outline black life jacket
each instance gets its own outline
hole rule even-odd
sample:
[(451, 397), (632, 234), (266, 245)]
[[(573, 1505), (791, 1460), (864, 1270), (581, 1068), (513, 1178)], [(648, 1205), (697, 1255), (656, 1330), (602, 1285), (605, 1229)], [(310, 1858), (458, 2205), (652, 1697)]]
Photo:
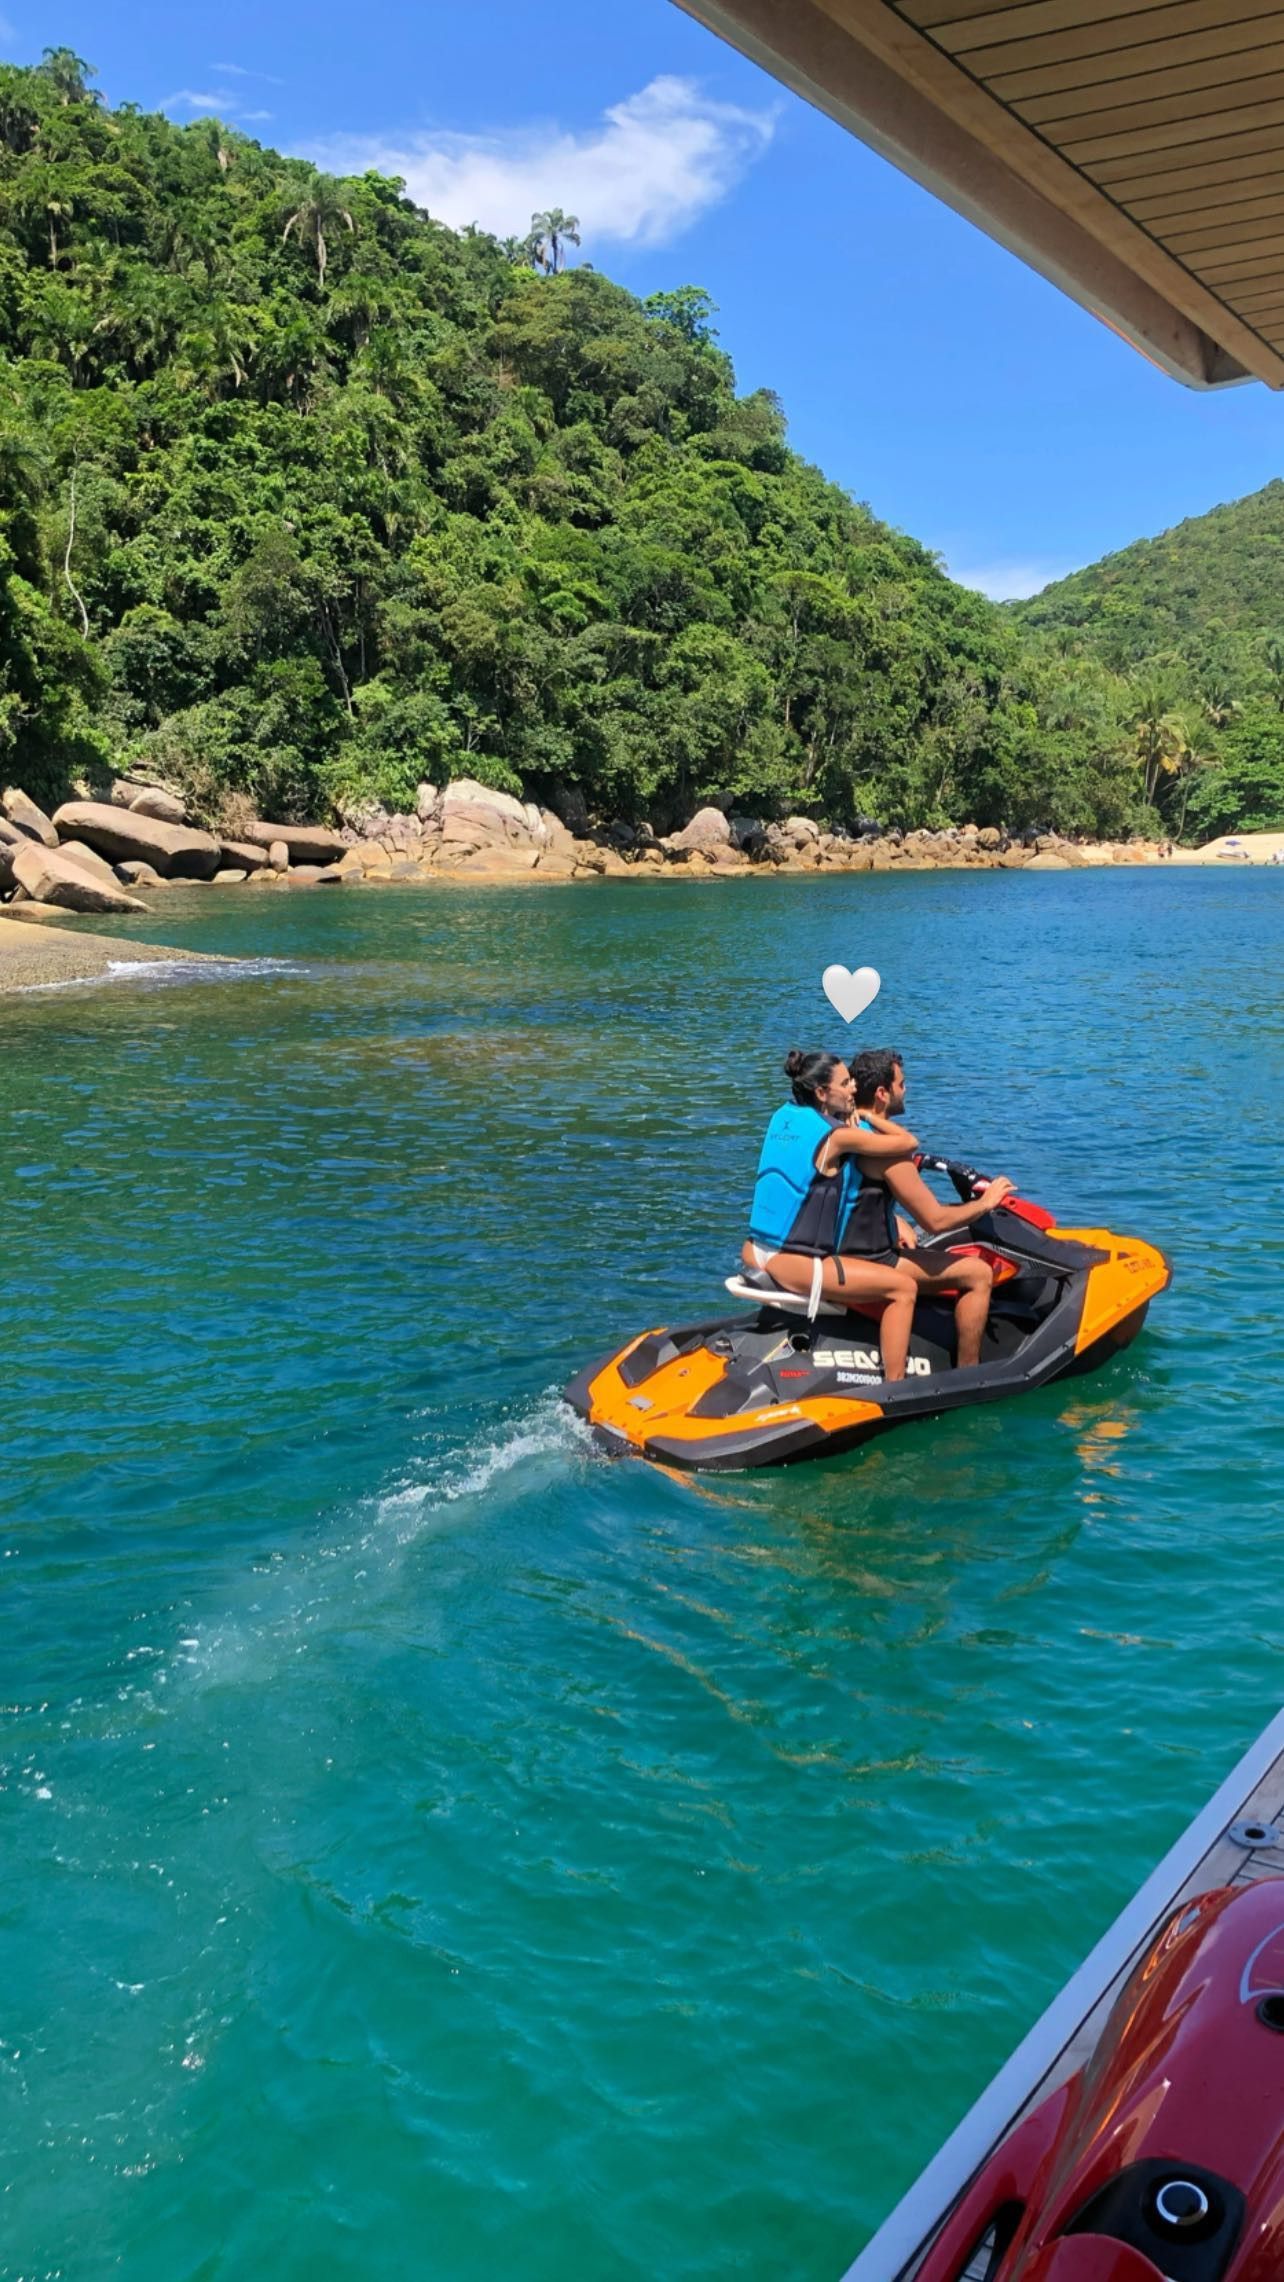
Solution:
[(900, 1238), (893, 1197), (884, 1180), (879, 1175), (867, 1173), (856, 1160), (849, 1160), (858, 1174), (858, 1181), (842, 1233), (840, 1249), (843, 1256), (883, 1257), (888, 1251), (900, 1252)]

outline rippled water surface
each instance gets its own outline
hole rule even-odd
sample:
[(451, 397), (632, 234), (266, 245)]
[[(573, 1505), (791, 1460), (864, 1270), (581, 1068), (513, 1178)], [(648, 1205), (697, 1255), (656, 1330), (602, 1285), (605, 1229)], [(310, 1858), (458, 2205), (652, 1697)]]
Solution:
[[(0, 2002), (0, 2271), (6, 2278), (323, 2282), (835, 2278), (992, 2069), (1281, 1699), (1284, 1559), (1278, 1520), (1283, 874), (1164, 873), (891, 877), (530, 890), (171, 894), (118, 932), (268, 960), (212, 979), (162, 973), (0, 1001), (0, 1428), (3, 1432)], [(848, 1458), (779, 1473), (685, 1481), (595, 1455), (554, 1395), (581, 1360), (620, 1334), (717, 1306), (784, 1048), (840, 1035), (817, 985), (829, 959), (879, 966), (885, 992), (859, 1034), (905, 1050), (919, 1135), (1010, 1174), (1068, 1218), (1137, 1231), (1171, 1252), (1176, 1280), (1133, 1349), (1099, 1377), (903, 1432)]]

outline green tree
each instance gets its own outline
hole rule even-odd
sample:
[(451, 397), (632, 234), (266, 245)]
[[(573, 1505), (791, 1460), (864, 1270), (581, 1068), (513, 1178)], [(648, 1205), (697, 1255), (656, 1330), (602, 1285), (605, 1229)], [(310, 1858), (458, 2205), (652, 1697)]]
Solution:
[(282, 234), (283, 243), (296, 235), (300, 243), (311, 246), (316, 263), (319, 287), (324, 292), (328, 255), (327, 230), (332, 234), (341, 226), (353, 234), (355, 225), (351, 211), (342, 201), (338, 185), (328, 177), (315, 175), (304, 196), (286, 220)]
[(533, 264), (549, 275), (556, 275), (565, 267), (566, 245), (581, 246), (579, 217), (565, 214), (559, 207), (532, 214), (530, 228), (525, 247)]

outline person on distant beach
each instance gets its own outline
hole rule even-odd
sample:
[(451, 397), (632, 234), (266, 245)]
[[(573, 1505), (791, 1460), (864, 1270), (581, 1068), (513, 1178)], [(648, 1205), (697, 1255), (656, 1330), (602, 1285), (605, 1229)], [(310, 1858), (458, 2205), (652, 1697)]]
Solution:
[[(842, 1235), (843, 1258), (893, 1262), (914, 1281), (916, 1296), (948, 1288), (959, 1292), (955, 1308), (958, 1368), (978, 1364), (993, 1279), (989, 1263), (973, 1255), (948, 1255), (939, 1266), (914, 1257), (914, 1229), (895, 1212), (898, 1204), (931, 1236), (963, 1230), (1014, 1192), (1012, 1182), (1002, 1176), (990, 1182), (979, 1197), (950, 1207), (940, 1202), (917, 1170), (910, 1153), (860, 1163), (858, 1182)], [(895, 1133), (905, 1108), (905, 1074), (902, 1056), (889, 1048), (863, 1051), (850, 1065), (855, 1125), (885, 1137)]]

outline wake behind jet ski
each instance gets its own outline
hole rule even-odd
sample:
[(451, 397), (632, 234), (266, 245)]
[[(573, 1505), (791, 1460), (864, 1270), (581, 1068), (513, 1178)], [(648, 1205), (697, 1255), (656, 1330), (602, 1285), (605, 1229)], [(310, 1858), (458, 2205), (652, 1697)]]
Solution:
[[(933, 1264), (980, 1257), (994, 1274), (979, 1363), (957, 1367), (957, 1331), (949, 1288), (915, 1307), (904, 1378), (884, 1380), (879, 1342), (879, 1302), (842, 1306), (784, 1290), (764, 1269), (747, 1269), (726, 1279), (726, 1289), (752, 1311), (680, 1327), (648, 1330), (575, 1376), (563, 1396), (610, 1448), (685, 1469), (722, 1470), (782, 1464), (854, 1447), (894, 1426), (968, 1404), (986, 1402), (1099, 1366), (1136, 1338), (1152, 1299), (1170, 1282), (1169, 1263), (1154, 1246), (1103, 1228), (1061, 1228), (1052, 1212), (1014, 1194), (973, 1221), (962, 1244), (948, 1233), (919, 1244), (916, 1258)], [(974, 1167), (918, 1153), (923, 1168), (948, 1175), (961, 1201), (973, 1202), (989, 1183)]]

